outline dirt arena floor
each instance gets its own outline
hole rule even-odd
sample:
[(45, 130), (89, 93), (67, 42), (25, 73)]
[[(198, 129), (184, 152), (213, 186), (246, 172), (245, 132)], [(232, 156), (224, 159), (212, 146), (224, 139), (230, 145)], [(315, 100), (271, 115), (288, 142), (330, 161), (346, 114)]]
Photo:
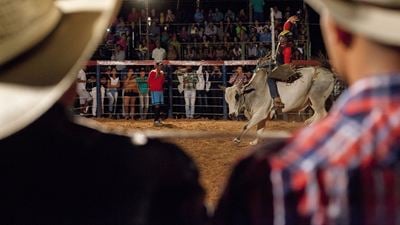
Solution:
[[(173, 132), (188, 134), (201, 131), (205, 133), (210, 132), (221, 134), (221, 138), (214, 134), (210, 137), (194, 138), (190, 137), (182, 138), (169, 138), (167, 140), (175, 143), (183, 148), (187, 154), (193, 158), (199, 168), (201, 182), (207, 193), (207, 204), (211, 209), (215, 206), (229, 176), (231, 169), (239, 159), (250, 153), (252, 148), (248, 143), (254, 138), (255, 128), (251, 131), (249, 135), (243, 138), (241, 144), (236, 144), (232, 141), (235, 136), (241, 129), (246, 121), (227, 121), (205, 120), (199, 120), (169, 119), (164, 122), (168, 125), (160, 128), (155, 128), (150, 120), (141, 121), (137, 120), (121, 120), (97, 119), (97, 121), (109, 128), (113, 129), (117, 129), (123, 132), (127, 132), (133, 130), (141, 130), (153, 132), (165, 131), (169, 134), (173, 134)], [(269, 131), (283, 131), (292, 132), (303, 126), (303, 122), (268, 121), (266, 129)]]

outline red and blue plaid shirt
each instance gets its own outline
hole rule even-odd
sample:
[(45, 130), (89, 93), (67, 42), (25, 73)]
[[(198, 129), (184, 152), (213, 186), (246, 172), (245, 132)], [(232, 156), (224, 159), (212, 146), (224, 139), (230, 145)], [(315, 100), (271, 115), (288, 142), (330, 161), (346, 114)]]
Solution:
[(355, 83), (340, 99), (327, 118), (302, 130), (287, 142), (263, 146), (251, 156), (241, 161), (234, 171), (215, 214), (214, 224), (272, 224), (276, 225), (293, 224), (400, 224), (400, 77), (400, 73), (366, 78)]

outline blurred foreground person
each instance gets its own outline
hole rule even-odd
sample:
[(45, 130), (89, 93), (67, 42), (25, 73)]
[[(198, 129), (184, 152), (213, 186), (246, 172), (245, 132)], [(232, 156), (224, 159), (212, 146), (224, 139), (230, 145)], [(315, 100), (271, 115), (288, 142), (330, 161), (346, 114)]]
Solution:
[(298, 132), (289, 140), (266, 144), (262, 146), (251, 156), (243, 160), (237, 165), (216, 211), (214, 224), (297, 224), (399, 224), (400, 197), (400, 159), (400, 33), (397, 29), (387, 32), (391, 27), (400, 25), (400, 1), (382, 0), (307, 0), (321, 15), (321, 25), (330, 60), (338, 74), (342, 75), (350, 86), (347, 92), (343, 94), (328, 116), (323, 120)]
[(0, 204), (0, 224), (52, 224), (132, 224), (136, 225), (167, 224), (175, 225), (202, 224), (205, 218), (203, 202), (204, 193), (198, 182), (198, 172), (192, 161), (176, 146), (148, 138), (142, 135), (133, 135), (131, 138), (89, 128), (89, 122), (84, 118), (75, 117), (81, 122), (76, 123), (66, 109), (76, 96), (75, 87), (76, 74), (84, 62), (92, 54), (120, 3), (115, 0), (98, 0), (94, 1), (76, 0), (61, 1), (45, 0), (15, 1), (0, 0), (0, 39), (0, 101), (3, 105), (0, 109), (0, 177), (1, 181)]

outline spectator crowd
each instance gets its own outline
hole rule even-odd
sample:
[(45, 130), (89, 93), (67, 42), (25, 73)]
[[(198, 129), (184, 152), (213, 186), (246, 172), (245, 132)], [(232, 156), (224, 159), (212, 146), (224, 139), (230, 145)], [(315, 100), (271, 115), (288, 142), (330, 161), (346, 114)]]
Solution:
[[(95, 57), (104, 60), (110, 59), (119, 60), (127, 59), (134, 60), (145, 59), (192, 60), (233, 60), (256, 59), (264, 56), (271, 50), (272, 32), (272, 24), (268, 16), (268, 12), (255, 12), (252, 20), (243, 8), (237, 11), (227, 8), (212, 8), (208, 9), (196, 8), (191, 18), (183, 18), (175, 14), (171, 9), (163, 10), (150, 9), (146, 19), (146, 9), (131, 8), (129, 13), (122, 13), (109, 29), (103, 44), (99, 48)], [(306, 23), (303, 9), (283, 5), (282, 7), (273, 7), (275, 15), (274, 22), (275, 35), (278, 36), (289, 17), (294, 15), (298, 16), (299, 21), (292, 30), (294, 34), (293, 59), (303, 59), (307, 40)]]

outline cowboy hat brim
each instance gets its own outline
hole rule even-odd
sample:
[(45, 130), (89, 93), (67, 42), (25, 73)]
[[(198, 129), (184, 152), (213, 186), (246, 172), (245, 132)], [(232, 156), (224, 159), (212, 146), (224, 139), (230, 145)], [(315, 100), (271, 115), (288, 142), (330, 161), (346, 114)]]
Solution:
[(381, 6), (353, 1), (333, 0), (305, 0), (310, 6), (320, 14), (329, 13), (333, 18), (342, 28), (347, 30), (352, 33), (360, 34), (378, 42), (383, 44), (395, 46), (400, 46), (400, 33), (393, 29), (397, 27), (400, 21), (400, 11), (396, 10), (384, 5)]
[[(61, 17), (56, 27), (42, 40), (32, 48), (24, 52), (4, 65), (1, 65), (0, 82), (0, 101), (2, 105), (0, 108), (0, 139), (4, 138), (22, 129), (35, 120), (50, 108), (76, 80), (77, 72), (94, 51), (101, 40), (119, 4), (119, 0), (102, 0), (97, 2), (94, 8), (90, 9), (88, 4), (82, 4), (81, 7), (71, 4), (60, 5)], [(72, 0), (64, 2), (74, 2)]]

